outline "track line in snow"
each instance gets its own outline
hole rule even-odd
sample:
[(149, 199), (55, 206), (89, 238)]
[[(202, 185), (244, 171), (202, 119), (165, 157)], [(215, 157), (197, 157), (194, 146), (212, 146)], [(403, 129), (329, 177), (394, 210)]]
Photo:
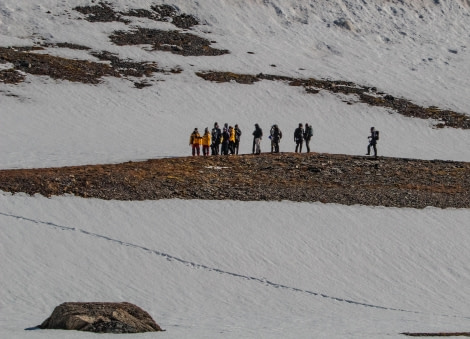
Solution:
[[(51, 228), (66, 231), (75, 232), (105, 240), (120, 245), (146, 251), (147, 252), (164, 258), (168, 260), (177, 262), (194, 269), (201, 269), (238, 278), (252, 281), (263, 284), (267, 286), (305, 294), (354, 305), (389, 311), (393, 311), (417, 314), (429, 314), (423, 312), (383, 306), (366, 303), (344, 298), (336, 297), (321, 293), (294, 287), (270, 281), (266, 279), (227, 271), (206, 265), (197, 263), (174, 256), (170, 254), (166, 253), (143, 246), (123, 241), (99, 234), (76, 228), (56, 224), (52, 222), (37, 220), (21, 216), (0, 212), (1, 216), (13, 218), (30, 222), (41, 225), (45, 225)], [(434, 316), (457, 318), (470, 319), (470, 317), (466, 316), (438, 314), (430, 314)]]

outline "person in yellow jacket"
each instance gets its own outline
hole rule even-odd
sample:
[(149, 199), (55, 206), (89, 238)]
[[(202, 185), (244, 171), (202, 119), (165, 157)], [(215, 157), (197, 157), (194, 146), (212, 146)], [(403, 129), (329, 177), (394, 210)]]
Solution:
[(202, 138), (199, 133), (197, 128), (195, 128), (193, 132), (190, 136), (189, 145), (192, 146), (192, 156), (195, 156), (197, 152), (197, 156), (201, 155), (200, 154), (200, 146), (202, 142)]
[(230, 134), (229, 141), (229, 148), (230, 154), (235, 154), (235, 148), (236, 134), (235, 130), (231, 125), (229, 128), (229, 136)]
[(208, 128), (206, 126), (202, 140), (203, 156), (208, 156), (209, 154), (209, 150), (211, 146), (212, 142), (212, 139), (211, 134)]

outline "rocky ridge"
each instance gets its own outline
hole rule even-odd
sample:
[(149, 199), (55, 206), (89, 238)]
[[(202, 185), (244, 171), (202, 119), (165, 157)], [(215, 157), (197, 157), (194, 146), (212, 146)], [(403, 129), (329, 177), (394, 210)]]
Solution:
[(430, 206), (442, 208), (470, 208), (470, 163), (438, 160), (423, 160), (379, 157), (375, 159), (369, 157), (314, 153), (307, 154), (283, 153), (275, 154), (265, 153), (257, 156), (252, 155), (168, 158), (118, 164), (80, 166), (59, 168), (4, 170), (0, 171), (0, 190), (13, 193), (40, 194), (46, 196), (70, 194), (86, 198), (125, 200), (192, 199), (217, 200), (267, 201), (282, 201), (335, 203), (347, 205), (357, 204), (375, 206), (423, 208)]

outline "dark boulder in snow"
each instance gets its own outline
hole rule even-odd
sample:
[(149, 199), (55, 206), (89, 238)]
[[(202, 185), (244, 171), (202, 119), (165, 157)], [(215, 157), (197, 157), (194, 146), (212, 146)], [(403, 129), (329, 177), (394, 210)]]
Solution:
[(353, 31), (354, 33), (355, 29), (351, 21), (347, 19), (344, 18), (340, 18), (334, 21), (335, 26), (336, 25), (347, 30), (352, 31)]
[(42, 329), (54, 329), (75, 330), (102, 333), (137, 333), (163, 331), (160, 327), (151, 317), (148, 313), (137, 306), (126, 302), (117, 303), (95, 302), (66, 302), (56, 307), (50, 317), (38, 327)]

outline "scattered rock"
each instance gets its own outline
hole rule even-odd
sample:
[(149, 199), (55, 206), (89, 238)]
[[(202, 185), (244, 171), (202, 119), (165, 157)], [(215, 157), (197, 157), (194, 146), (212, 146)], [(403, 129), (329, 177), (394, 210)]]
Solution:
[(335, 25), (350, 31), (355, 31), (354, 27), (351, 21), (347, 19), (343, 18), (339, 18), (333, 22)]
[(149, 314), (140, 308), (130, 303), (125, 302), (117, 303), (87, 302), (68, 302), (60, 305), (55, 308), (50, 317), (45, 320), (39, 327), (42, 329), (53, 329), (74, 330), (101, 333), (137, 333), (163, 331), (159, 325), (153, 320)]

